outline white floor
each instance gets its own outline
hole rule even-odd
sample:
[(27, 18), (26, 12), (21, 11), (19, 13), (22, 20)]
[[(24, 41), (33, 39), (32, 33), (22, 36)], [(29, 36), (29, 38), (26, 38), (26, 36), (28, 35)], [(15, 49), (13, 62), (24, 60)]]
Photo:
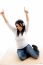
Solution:
[(9, 52), (3, 56), (4, 57), (0, 60), (0, 64), (8, 64), (6, 65), (11, 64), (25, 64), (23, 65), (28, 64), (43, 64), (43, 54), (41, 49), (40, 48), (41, 52), (40, 50), (40, 55), (38, 59), (29, 58), (23, 61), (20, 61), (20, 60), (17, 55), (17, 54), (11, 51), (12, 52)]

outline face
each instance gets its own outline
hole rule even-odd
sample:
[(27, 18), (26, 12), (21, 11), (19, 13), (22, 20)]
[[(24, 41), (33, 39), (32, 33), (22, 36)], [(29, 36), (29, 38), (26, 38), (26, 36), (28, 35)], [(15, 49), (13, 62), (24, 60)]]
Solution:
[[(20, 31), (22, 31), (22, 26), (21, 22), (19, 26), (19, 24), (16, 24), (16, 28)], [(21, 25), (21, 26), (20, 27), (20, 25)]]

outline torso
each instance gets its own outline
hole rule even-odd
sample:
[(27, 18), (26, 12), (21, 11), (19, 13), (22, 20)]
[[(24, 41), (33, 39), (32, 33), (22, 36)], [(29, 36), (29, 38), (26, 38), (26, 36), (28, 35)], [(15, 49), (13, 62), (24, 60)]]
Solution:
[(16, 38), (17, 48), (20, 49), (21, 49), (27, 46), (28, 45), (26, 37), (26, 32), (22, 33), (24, 34), (22, 36), (20, 32), (19, 36), (17, 36), (17, 32), (16, 30), (16, 35), (15, 40)]

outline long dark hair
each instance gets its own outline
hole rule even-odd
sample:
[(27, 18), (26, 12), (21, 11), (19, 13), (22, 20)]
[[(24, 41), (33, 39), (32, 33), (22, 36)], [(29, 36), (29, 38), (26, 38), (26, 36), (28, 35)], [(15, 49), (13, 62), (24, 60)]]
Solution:
[(18, 30), (17, 28), (17, 35), (18, 37), (20, 33), (23, 35), (23, 34), (25, 30), (25, 26), (23, 20), (18, 20), (15, 22), (15, 25), (18, 24), (21, 26), (20, 23), (21, 23), (23, 28), (21, 32)]

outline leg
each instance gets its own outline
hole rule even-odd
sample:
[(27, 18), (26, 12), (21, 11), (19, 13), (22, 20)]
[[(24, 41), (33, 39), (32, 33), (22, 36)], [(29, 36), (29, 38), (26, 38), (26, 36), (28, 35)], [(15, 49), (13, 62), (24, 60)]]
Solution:
[(20, 60), (25, 60), (27, 58), (27, 54), (25, 53), (23, 49), (18, 49), (17, 51), (18, 57), (19, 55)]
[(29, 45), (27, 45), (26, 49), (27, 53), (31, 55), (31, 57), (35, 58), (36, 59), (37, 59), (39, 55), (38, 55), (34, 49)]

